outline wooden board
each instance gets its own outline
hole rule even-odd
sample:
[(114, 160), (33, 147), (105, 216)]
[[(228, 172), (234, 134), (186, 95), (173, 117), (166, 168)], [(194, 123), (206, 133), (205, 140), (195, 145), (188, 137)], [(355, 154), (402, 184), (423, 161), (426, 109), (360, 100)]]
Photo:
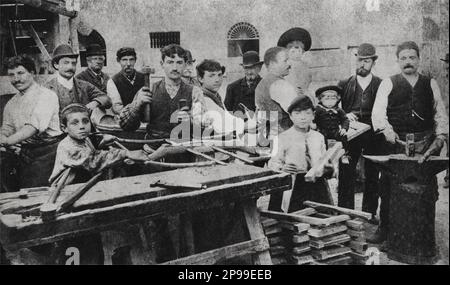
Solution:
[(349, 255), (345, 255), (341, 256), (338, 256), (323, 260), (321, 262), (327, 265), (347, 265), (351, 264), (353, 260), (351, 256)]
[(357, 231), (363, 231), (364, 229), (364, 223), (362, 221), (354, 220), (350, 220), (346, 222), (346, 225), (351, 229)]
[(301, 244), (306, 243), (310, 241), (310, 237), (306, 234), (302, 234), (304, 235), (293, 235), (291, 240), (293, 244)]
[(292, 255), (296, 255), (295, 256), (304, 254), (305, 253), (310, 251), (311, 249), (312, 248), (308, 245), (302, 245), (304, 246), (299, 246), (292, 248), (292, 252), (291, 250)]
[(353, 262), (353, 263), (361, 265), (365, 265), (366, 261), (368, 260), (369, 256), (364, 255), (366, 254), (361, 254), (353, 251), (353, 252), (350, 253), (351, 258), (352, 256)]
[(355, 121), (351, 121), (353, 122), (350, 122), (350, 127), (347, 134), (347, 140), (350, 141), (371, 129), (370, 125)]
[(344, 152), (342, 143), (338, 142), (333, 147), (329, 148), (326, 152), (320, 159), (315, 166), (310, 169), (304, 177), (305, 181), (310, 182), (315, 182), (317, 178), (321, 177), (323, 173), (324, 167), (327, 163), (332, 162), (332, 163), (344, 155), (345, 151)]
[(283, 231), (281, 227), (276, 226), (276, 227), (265, 228), (264, 231), (266, 236), (272, 236), (282, 233), (282, 231)]
[(321, 239), (311, 239), (310, 244), (311, 247), (317, 249), (321, 249), (330, 246), (338, 244), (342, 244), (351, 240), (350, 236), (346, 234), (342, 234), (334, 236), (333, 236)]
[[(289, 175), (276, 173), (271, 174), (263, 170), (268, 176), (234, 183), (211, 187), (207, 189), (182, 193), (178, 193), (157, 197), (147, 198), (150, 192), (166, 190), (162, 188), (151, 189), (148, 185), (155, 179), (165, 176), (179, 177), (182, 172), (185, 177), (194, 176), (200, 177), (194, 182), (207, 183), (214, 179), (222, 181), (231, 175), (231, 180), (238, 179), (239, 173), (247, 175), (261, 173), (261, 168), (245, 165), (216, 166), (216, 170), (206, 167), (201, 169), (195, 168), (182, 171), (178, 170), (99, 182), (74, 205), (75, 212), (62, 214), (53, 221), (45, 223), (39, 218), (25, 222), (21, 219), (17, 219), (14, 214), (5, 216), (5, 212), (13, 213), (25, 205), (39, 205), (46, 201), (47, 197), (31, 197), (23, 201), (19, 201), (13, 206), (6, 204), (0, 205), (0, 242), (6, 247), (26, 247), (56, 241), (68, 236), (119, 227), (123, 224), (136, 223), (156, 215), (171, 214), (200, 209), (205, 209), (222, 206), (226, 203), (248, 199), (254, 199), (266, 194), (288, 190), (291, 185), (291, 179)], [(77, 185), (70, 185), (61, 195), (60, 200), (69, 193), (70, 187), (76, 189)], [(116, 184), (116, 180), (122, 181)]]
[(351, 241), (349, 244), (349, 246), (353, 251), (361, 254), (365, 254), (368, 248), (368, 244), (366, 242), (356, 241)]
[(314, 259), (311, 255), (307, 254), (306, 255), (296, 256), (291, 256), (291, 258), (290, 258), (293, 264), (298, 265), (304, 265), (310, 263), (314, 261)]
[(352, 252), (350, 248), (346, 247), (334, 247), (336, 248), (332, 248), (323, 250), (312, 250), (312, 252), (311, 253), (314, 258), (319, 260), (323, 260), (338, 256), (344, 255)]
[(315, 238), (320, 238), (331, 235), (347, 231), (347, 226), (340, 224), (336, 225), (335, 225), (325, 228), (312, 228), (308, 230), (308, 235)]
[(364, 231), (357, 231), (350, 229), (348, 229), (347, 232), (348, 236), (349, 234), (353, 240), (364, 241), (366, 240), (365, 233)]
[(303, 204), (310, 207), (314, 208), (318, 210), (330, 210), (335, 211), (342, 214), (348, 215), (352, 217), (358, 218), (362, 218), (368, 220), (372, 218), (372, 214), (369, 213), (346, 208), (335, 206), (309, 201), (305, 201)]
[(310, 227), (310, 225), (306, 223), (300, 223), (294, 222), (294, 223), (282, 221), (279, 224), (279, 226), (286, 230), (290, 231), (294, 233), (302, 233), (307, 231)]
[(321, 227), (325, 227), (333, 224), (346, 221), (351, 218), (347, 215), (341, 215), (324, 219), (307, 216), (302, 215), (298, 215), (285, 213), (273, 211), (260, 211), (262, 216), (280, 220), (282, 221), (295, 222), (299, 222), (317, 226)]

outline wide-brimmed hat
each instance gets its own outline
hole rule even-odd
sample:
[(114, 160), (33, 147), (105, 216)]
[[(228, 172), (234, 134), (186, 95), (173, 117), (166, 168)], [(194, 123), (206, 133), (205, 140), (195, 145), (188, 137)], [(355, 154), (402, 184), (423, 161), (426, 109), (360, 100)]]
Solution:
[(244, 61), (240, 64), (244, 67), (252, 67), (257, 65), (261, 65), (265, 62), (259, 60), (261, 59), (256, 51), (248, 51), (244, 53), (242, 59)]
[(74, 52), (71, 46), (67, 44), (60, 44), (62, 45), (58, 45), (53, 51), (52, 56), (52, 64), (54, 68), (56, 66), (54, 66), (61, 58), (65, 57), (74, 58), (78, 58), (79, 54), (74, 53)]
[(312, 42), (311, 36), (309, 32), (305, 29), (298, 27), (294, 27), (296, 28), (292, 28), (285, 32), (281, 35), (278, 41), (277, 46), (282, 47), (286, 47), (290, 42), (297, 41), (301, 41), (304, 45), (304, 50), (307, 51), (311, 48)]
[(367, 43), (362, 43), (358, 48), (358, 50), (356, 54), (355, 55), (360, 59), (362, 59), (373, 58), (375, 61), (378, 57), (378, 55), (376, 55), (376, 51), (375, 47), (371, 44)]
[(104, 55), (105, 55), (105, 53), (101, 46), (97, 44), (91, 44), (86, 47), (86, 56)]
[(317, 98), (320, 98), (321, 94), (326, 91), (335, 91), (340, 97), (342, 90), (339, 86), (333, 85), (329, 85), (320, 88), (316, 90), (315, 94)]
[(447, 63), (449, 63), (449, 53), (447, 53), (444, 59), (441, 59), (441, 61), (443, 61)]

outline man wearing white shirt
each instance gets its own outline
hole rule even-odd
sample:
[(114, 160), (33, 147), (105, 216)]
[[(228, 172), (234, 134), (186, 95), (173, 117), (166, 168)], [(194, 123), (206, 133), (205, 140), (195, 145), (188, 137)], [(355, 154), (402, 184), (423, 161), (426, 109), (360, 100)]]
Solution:
[(288, 129), (292, 126), (292, 122), (287, 111), (290, 104), (298, 95), (294, 86), (283, 78), (289, 74), (290, 67), (287, 51), (284, 47), (274, 47), (268, 49), (264, 56), (264, 60), (268, 73), (259, 83), (255, 90), (255, 103), (259, 120), (258, 125), (259, 134), (270, 140), (280, 133)]
[[(371, 125), (371, 115), (373, 106), (378, 88), (381, 82), (380, 78), (372, 74), (372, 70), (378, 57), (374, 46), (368, 43), (364, 43), (359, 46), (356, 56), (357, 65), (356, 74), (345, 80), (340, 81), (338, 86), (342, 88), (342, 108), (346, 113), (350, 121), (358, 121), (366, 124)], [(355, 191), (357, 174), (356, 169), (357, 164), (361, 155), (377, 155), (377, 147), (382, 139), (380, 135), (376, 136), (372, 129), (349, 142), (348, 146), (349, 164), (341, 164), (339, 168), (338, 205), (342, 207), (354, 209), (355, 205)], [(370, 213), (374, 216), (372, 221), (376, 223), (375, 218), (378, 206), (379, 193), (378, 188), (379, 172), (371, 161), (366, 160), (364, 167), (365, 180), (362, 210)]]
[(60, 110), (73, 103), (79, 103), (85, 105), (88, 109), (92, 111), (97, 108), (107, 109), (111, 107), (111, 101), (107, 95), (92, 84), (86, 81), (80, 80), (74, 77), (76, 69), (78, 54), (74, 53), (71, 47), (66, 44), (58, 45), (53, 52), (52, 61), (53, 67), (58, 71), (56, 77), (45, 83), (45, 87), (55, 92), (58, 96), (59, 100)]

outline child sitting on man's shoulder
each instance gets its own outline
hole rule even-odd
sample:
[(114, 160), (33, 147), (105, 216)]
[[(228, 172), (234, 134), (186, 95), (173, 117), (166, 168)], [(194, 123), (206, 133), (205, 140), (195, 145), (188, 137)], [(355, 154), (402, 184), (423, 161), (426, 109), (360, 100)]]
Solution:
[[(142, 150), (130, 151), (112, 148), (108, 150), (97, 150), (90, 138), (92, 128), (88, 109), (84, 106), (80, 104), (70, 104), (62, 110), (61, 117), (62, 129), (68, 135), (58, 145), (54, 167), (49, 181), (51, 183), (68, 167), (85, 170), (91, 174), (97, 173), (103, 169), (117, 163), (122, 162), (125, 158), (129, 158), (133, 160), (139, 160), (144, 161), (148, 159)], [(116, 137), (109, 135), (103, 135), (103, 139), (98, 146), (105, 145), (112, 143)]]
[[(286, 172), (295, 175), (295, 180), (289, 205), (287, 211), (292, 212), (304, 208), (303, 202), (308, 200), (325, 203), (330, 203), (328, 192), (323, 178), (314, 183), (305, 182), (304, 177), (308, 170), (318, 165), (322, 156), (326, 153), (325, 140), (323, 135), (319, 132), (312, 130), (310, 126), (314, 118), (314, 106), (310, 98), (306, 96), (298, 96), (289, 106), (288, 110), (293, 126), (289, 129), (281, 134), (275, 139), (274, 152), (271, 159), (269, 161), (268, 166), (271, 170)], [(270, 199), (269, 210), (280, 210), (279, 205), (281, 198), (274, 194), (274, 199)], [(330, 163), (324, 167), (322, 177), (329, 177), (333, 174), (334, 170)]]

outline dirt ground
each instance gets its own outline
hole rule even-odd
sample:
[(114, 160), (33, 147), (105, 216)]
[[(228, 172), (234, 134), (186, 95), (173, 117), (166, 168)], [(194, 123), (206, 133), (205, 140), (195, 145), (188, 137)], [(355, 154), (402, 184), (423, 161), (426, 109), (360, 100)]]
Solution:
[[(439, 259), (436, 265), (449, 265), (449, 189), (443, 187), (445, 172), (443, 172), (438, 175), (439, 191), (439, 199), (436, 205), (435, 233), (436, 237), (436, 242), (439, 254)], [(381, 252), (380, 259), (380, 265), (403, 265), (405, 264), (387, 258), (386, 252)], [(337, 180), (333, 179), (330, 180), (330, 184), (334, 201), (337, 202), (337, 192), (336, 188)], [(362, 204), (362, 193), (356, 193), (355, 200), (355, 206), (357, 210), (361, 210)], [(268, 196), (265, 196), (258, 201), (258, 207), (266, 209), (268, 204)], [(376, 226), (366, 223), (366, 236), (373, 233), (376, 229)], [(371, 245), (376, 247), (380, 245)]]

